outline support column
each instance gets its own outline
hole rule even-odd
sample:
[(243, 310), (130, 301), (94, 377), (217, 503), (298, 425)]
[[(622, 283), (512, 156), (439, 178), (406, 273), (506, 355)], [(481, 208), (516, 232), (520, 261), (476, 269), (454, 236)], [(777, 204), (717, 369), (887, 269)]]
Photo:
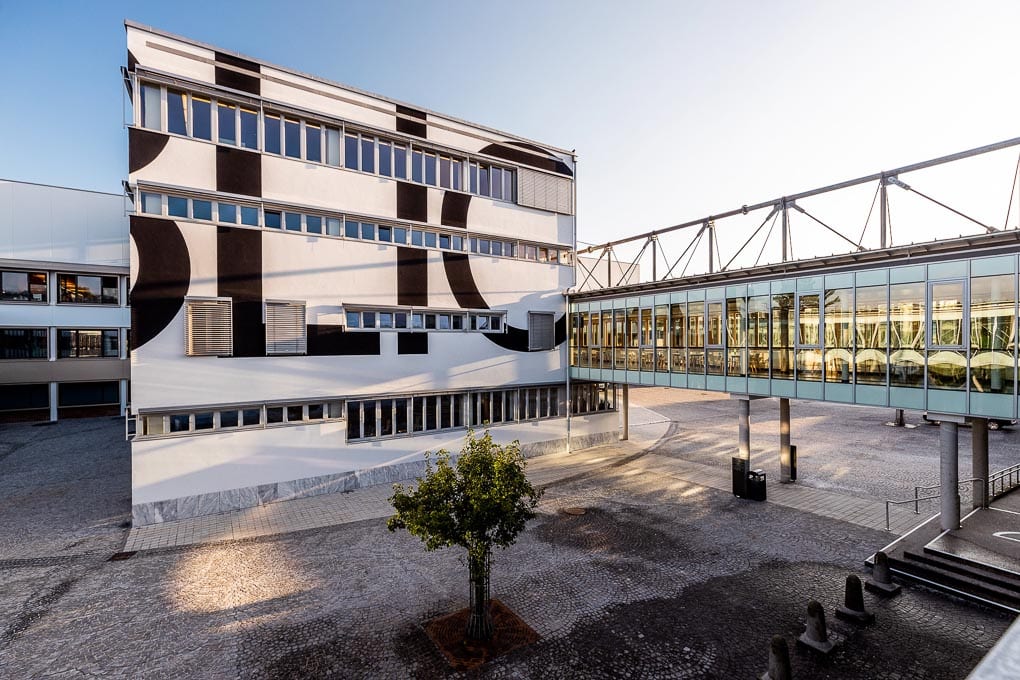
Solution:
[(972, 482), (972, 508), (987, 507), (988, 501), (987, 494), (989, 470), (988, 455), (988, 421), (984, 418), (976, 418), (971, 420), (972, 430), (972, 472), (971, 477), (984, 480), (984, 482)]
[(750, 410), (750, 399), (738, 399), (738, 440), (739, 456), (748, 461), (748, 470), (750, 470), (750, 426), (749, 422)]
[(49, 418), (50, 422), (58, 422), (58, 382), (49, 382)]
[(790, 437), (790, 406), (788, 398), (780, 398), (780, 483), (788, 483), (792, 482), (792, 467)]
[(624, 384), (622, 388), (622, 408), (621, 412), (622, 416), (622, 430), (620, 438), (622, 440), (629, 440), (629, 384)]
[(946, 531), (960, 529), (960, 501), (958, 484), (959, 480), (958, 465), (958, 423), (942, 420), (940, 424), (940, 516), (941, 530)]
[(126, 415), (128, 392), (128, 381), (122, 378), (119, 382), (120, 406), (120, 415), (122, 416)]

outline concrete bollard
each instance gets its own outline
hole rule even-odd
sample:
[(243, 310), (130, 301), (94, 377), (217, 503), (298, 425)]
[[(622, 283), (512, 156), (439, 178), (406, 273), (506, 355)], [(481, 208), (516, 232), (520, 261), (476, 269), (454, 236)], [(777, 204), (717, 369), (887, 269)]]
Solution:
[(808, 604), (806, 629), (798, 638), (798, 642), (814, 650), (826, 655), (830, 654), (834, 648), (834, 644), (829, 640), (826, 625), (823, 605), (812, 599)]
[(791, 680), (792, 674), (788, 644), (783, 636), (774, 636), (770, 644), (768, 668), (767, 672), (760, 677), (760, 680)]
[(888, 563), (888, 555), (882, 551), (877, 551), (874, 557), (874, 563), (872, 571), (872, 578), (866, 581), (865, 588), (869, 591), (883, 597), (890, 597), (900, 593), (901, 586), (892, 582), (892, 578)]
[(837, 618), (863, 625), (871, 624), (874, 620), (874, 615), (865, 609), (862, 584), (858, 576), (852, 574), (847, 576), (845, 594), (845, 605), (837, 608), (836, 613)]

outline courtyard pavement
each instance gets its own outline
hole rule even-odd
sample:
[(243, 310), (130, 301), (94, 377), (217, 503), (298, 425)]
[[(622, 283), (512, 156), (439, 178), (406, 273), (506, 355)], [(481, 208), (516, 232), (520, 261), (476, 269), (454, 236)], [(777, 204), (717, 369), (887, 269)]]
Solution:
[[(897, 497), (923, 479), (938, 454), (918, 447), (934, 428), (907, 431), (874, 424), (852, 448), (831, 440), (856, 417), (859, 427), (892, 412), (811, 411), (794, 401), (794, 441), (802, 446), (802, 482), (789, 486), (769, 485), (770, 503), (736, 500), (729, 492), (729, 457), (735, 446), (735, 405), (695, 393), (631, 390), (635, 400), (655, 410), (633, 414), (631, 443), (581, 452), (571, 466), (546, 456), (529, 462), (533, 480), (547, 488), (537, 516), (514, 547), (494, 554), (493, 591), (543, 637), (538, 643), (491, 662), (471, 677), (606, 678), (748, 678), (765, 671), (770, 636), (781, 634), (791, 643), (802, 630), (808, 598), (822, 602), (840, 648), (825, 661), (793, 648), (795, 678), (963, 678), (1006, 629), (1007, 616), (912, 586), (892, 601), (865, 600), (878, 616), (876, 625), (861, 630), (833, 620), (847, 573), (860, 573), (864, 558), (891, 538), (863, 516), (827, 517), (819, 511), (829, 497), (842, 496), (880, 504), (889, 482), (872, 480), (888, 467)], [(118, 423), (102, 419), (46, 427), (0, 426), (0, 677), (393, 678), (465, 677), (450, 671), (421, 628), (422, 621), (467, 605), (466, 565), (456, 549), (427, 553), (406, 532), (388, 533), (380, 500), (353, 491), (334, 525), (276, 526), (272, 532), (241, 538), (224, 532), (197, 543), (142, 550), (126, 561), (106, 561), (128, 539), (129, 469)], [(763, 437), (768, 407), (755, 402), (751, 412), (754, 467), (766, 467), (773, 455)], [(816, 494), (807, 511), (780, 497), (786, 489)], [(1011, 434), (993, 433), (993, 465), (1013, 441)], [(582, 517), (563, 513), (567, 507), (587, 508)], [(921, 473), (895, 467), (909, 463)]]

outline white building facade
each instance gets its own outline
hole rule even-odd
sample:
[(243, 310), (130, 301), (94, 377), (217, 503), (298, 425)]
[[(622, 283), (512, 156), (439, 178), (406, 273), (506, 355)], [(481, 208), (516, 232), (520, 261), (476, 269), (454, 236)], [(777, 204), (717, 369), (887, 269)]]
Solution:
[(27, 421), (56, 421), (61, 418), (122, 414), (127, 402), (129, 363), (127, 357), (129, 318), (126, 287), (128, 271), (128, 220), (124, 196), (13, 181), (0, 180), (0, 422)]
[(129, 22), (126, 79), (135, 106), (129, 137), (129, 187), (136, 207), (131, 219), (132, 407), (137, 433), (132, 442), (134, 520), (146, 524), (413, 477), (423, 469), (424, 451), (459, 450), (467, 427), (490, 427), (496, 441), (520, 440), (528, 454), (588, 446), (617, 438), (614, 385), (568, 382), (564, 291), (574, 284), (574, 160), (572, 153), (247, 58)]

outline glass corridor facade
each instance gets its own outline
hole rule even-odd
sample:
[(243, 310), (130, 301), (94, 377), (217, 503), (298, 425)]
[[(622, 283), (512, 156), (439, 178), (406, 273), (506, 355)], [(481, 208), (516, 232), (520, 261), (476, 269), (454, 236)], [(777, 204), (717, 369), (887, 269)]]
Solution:
[(988, 417), (1016, 418), (1017, 255), (1007, 255), (784, 278), (631, 297), (572, 302), (570, 309), (570, 349), (571, 377), (578, 379), (680, 387), (743, 394), (790, 397)]

